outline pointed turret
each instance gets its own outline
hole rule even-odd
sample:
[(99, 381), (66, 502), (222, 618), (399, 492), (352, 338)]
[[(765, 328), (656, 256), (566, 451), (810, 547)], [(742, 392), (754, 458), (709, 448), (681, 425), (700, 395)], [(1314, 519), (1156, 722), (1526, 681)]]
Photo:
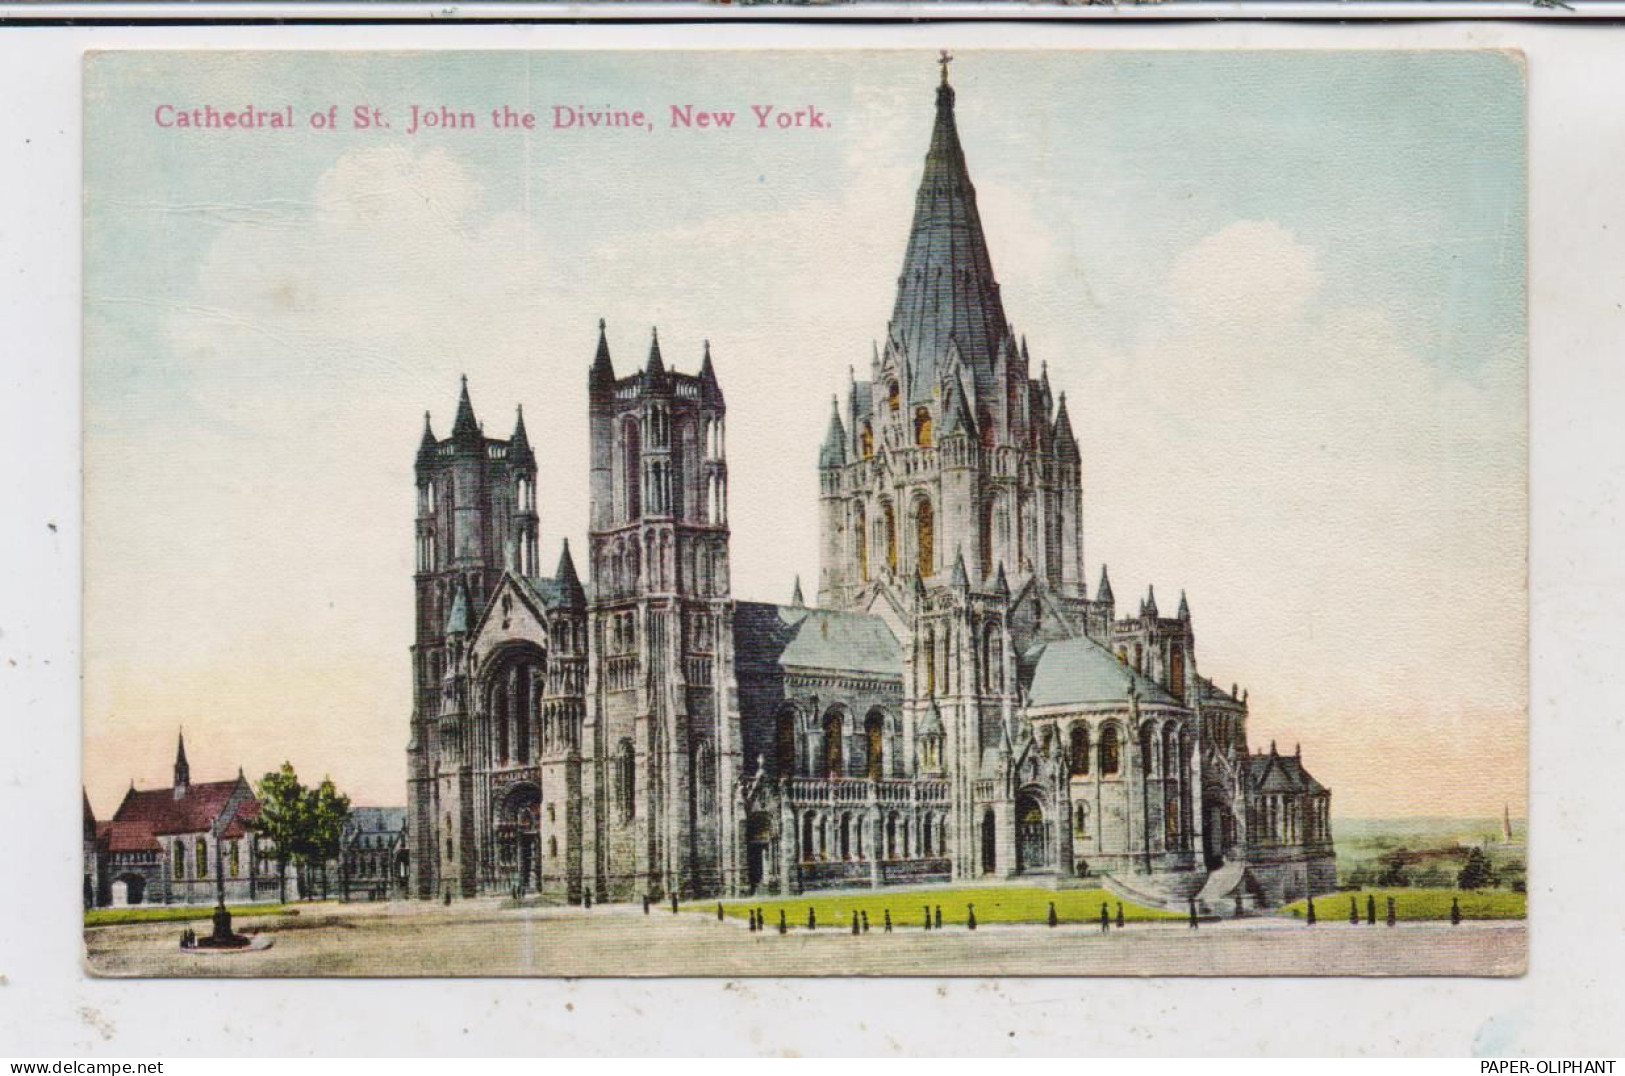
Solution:
[(460, 580), (454, 586), (454, 596), (445, 627), (445, 634), (449, 636), (466, 634), (469, 626), (469, 613), (465, 587)]
[(460, 442), (470, 439), (477, 441), (482, 440), (482, 433), (471, 402), (466, 374), (462, 376), (459, 402), (451, 435), (452, 439)]
[(432, 430), (430, 412), (426, 410), (424, 414), (424, 424), (423, 435), (420, 441), (419, 458), (420, 463), (431, 456), (437, 448), (438, 442)]
[(184, 796), (189, 786), (189, 765), (186, 754), (184, 742), (184, 731), (178, 732), (177, 750), (174, 765), (174, 777), (173, 786), (176, 799)]
[(1069, 462), (1075, 462), (1079, 459), (1078, 444), (1070, 421), (1065, 392), (1061, 392), (1055, 423), (1055, 451), (1058, 459)]
[(516, 454), (523, 453), (528, 454), (530, 449), (524, 419), (522, 403), (517, 408), (516, 424), (511, 439), (511, 451)]
[(840, 416), (838, 400), (832, 396), (832, 410), (825, 440), (820, 451), (819, 466), (824, 469), (843, 467), (847, 462), (845, 429)]
[(1145, 602), (1143, 606), (1143, 615), (1155, 618), (1159, 615), (1154, 592), (1154, 586), (1148, 586), (1148, 594)]
[(791, 605), (797, 608), (805, 608), (805, 603), (799, 573), (795, 577)]
[(955, 120), (953, 88), (945, 79), (936, 90), (935, 121), (922, 175), (892, 318), (892, 331), (910, 365), (909, 403), (925, 402), (936, 382), (937, 367), (945, 358), (951, 337), (979, 385), (991, 385), (997, 352), (1005, 332), (1006, 319)]
[(664, 377), (666, 371), (661, 354), (658, 337), (658, 328), (652, 329), (650, 350), (646, 367), (646, 373), (651, 381)]
[(1180, 599), (1177, 615), (1181, 621), (1189, 621), (1191, 617), (1188, 602), (1184, 590), (1181, 590)]
[(723, 395), (713, 367), (709, 340), (704, 340), (703, 355), (699, 376), (702, 398), (710, 402), (722, 402)]
[(1107, 604), (1115, 604), (1112, 588), (1110, 583), (1107, 565), (1103, 562), (1100, 580), (1095, 601)]
[(571, 553), (568, 539), (564, 539), (555, 575), (556, 580), (570, 605), (575, 606), (584, 606), (586, 602), (585, 590), (579, 578)]
[(1001, 560), (998, 565), (994, 588), (995, 594), (1001, 597), (1008, 597), (1010, 593), (1010, 589), (1003, 561)]
[(969, 580), (962, 549), (957, 552), (950, 583), (955, 589), (969, 590)]
[(597, 347), (590, 374), (590, 382), (595, 385), (605, 385), (612, 384), (615, 378), (609, 347), (607, 341), (605, 319), (600, 319), (598, 323), (599, 333)]

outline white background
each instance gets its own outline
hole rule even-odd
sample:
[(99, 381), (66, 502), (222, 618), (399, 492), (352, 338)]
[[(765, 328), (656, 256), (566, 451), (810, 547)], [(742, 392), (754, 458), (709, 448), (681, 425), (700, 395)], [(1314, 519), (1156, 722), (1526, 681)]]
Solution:
[[(1351, 1055), (1513, 1053), (1572, 1056), (1625, 1050), (1625, 941), (1619, 892), (1625, 843), (1619, 676), (1625, 563), (1618, 527), (1625, 444), (1620, 405), (1625, 365), (1625, 30), (1571, 23), (990, 25), (893, 26), (0, 28), (0, 529), (0, 1022), (0, 1056), (616, 1053)], [(208, 981), (96, 981), (80, 971), (79, 778), (79, 297), (80, 56), (86, 48), (246, 48), (879, 47), (1514, 47), (1527, 52), (1531, 119), (1531, 974), (1519, 980), (1162, 980)]]

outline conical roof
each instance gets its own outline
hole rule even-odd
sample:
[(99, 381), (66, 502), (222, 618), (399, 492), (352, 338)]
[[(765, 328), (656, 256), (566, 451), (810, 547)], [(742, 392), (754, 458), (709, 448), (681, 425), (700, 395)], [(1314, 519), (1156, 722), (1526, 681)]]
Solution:
[(451, 435), (454, 440), (461, 440), (465, 438), (482, 439), (482, 434), (471, 402), (466, 375), (462, 377), (460, 397)]
[(954, 109), (955, 94), (945, 77), (937, 90), (935, 122), (918, 192), (891, 323), (891, 334), (907, 355), (911, 371), (910, 390), (914, 402), (926, 401), (936, 383), (936, 369), (948, 352), (951, 337), (980, 388), (993, 384), (995, 359), (1007, 324), (956, 125)]
[(555, 575), (555, 579), (565, 599), (572, 605), (585, 605), (586, 596), (573, 561), (568, 540), (564, 539)]

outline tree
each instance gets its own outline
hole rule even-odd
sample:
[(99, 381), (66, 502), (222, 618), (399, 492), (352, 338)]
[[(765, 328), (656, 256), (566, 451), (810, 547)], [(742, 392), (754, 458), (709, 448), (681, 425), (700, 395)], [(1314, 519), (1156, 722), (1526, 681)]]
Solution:
[(307, 790), (301, 785), (291, 763), (285, 761), (279, 771), (266, 773), (258, 783), (256, 790), (261, 810), (250, 826), (257, 834), (273, 843), (278, 872), (279, 902), (286, 902), (286, 875), (288, 864), (300, 854), (307, 825), (304, 817), (308, 804)]
[(1457, 876), (1457, 887), (1462, 890), (1472, 891), (1489, 887), (1495, 885), (1495, 874), (1487, 856), (1481, 847), (1473, 847), (1468, 853), (1466, 861)]
[(344, 829), (350, 814), (350, 798), (339, 793), (330, 777), (325, 776), (320, 784), (305, 793), (305, 815), (307, 830), (305, 837), (305, 851), (320, 873), (324, 899), (328, 894), (327, 864), (341, 855)]
[(1379, 885), (1386, 886), (1408, 886), (1410, 881), (1405, 871), (1407, 858), (1406, 849), (1401, 848), (1383, 858), (1383, 868), (1377, 880)]

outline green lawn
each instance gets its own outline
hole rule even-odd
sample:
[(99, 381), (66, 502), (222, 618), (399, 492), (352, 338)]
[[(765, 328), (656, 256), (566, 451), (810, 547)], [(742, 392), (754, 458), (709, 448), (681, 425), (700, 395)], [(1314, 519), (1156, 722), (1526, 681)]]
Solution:
[[(1361, 921), (1365, 920), (1368, 894), (1375, 897), (1379, 922), (1386, 918), (1386, 897), (1393, 896), (1396, 903), (1396, 918), (1400, 920), (1449, 920), (1452, 898), (1458, 898), (1463, 919), (1522, 919), (1526, 917), (1526, 894), (1502, 890), (1462, 891), (1444, 888), (1372, 888), (1350, 893), (1329, 894), (1315, 898), (1317, 919), (1347, 921), (1349, 896), (1355, 897)], [(1306, 914), (1306, 902), (1300, 901), (1280, 909), (1280, 914), (1302, 916)]]
[[(100, 908), (87, 910), (84, 914), (84, 925), (88, 927), (153, 922), (212, 921), (213, 906), (187, 905), (147, 905), (117, 908)], [(227, 905), (233, 917), (297, 915), (301, 907), (310, 907), (309, 902), (304, 905), (267, 903), (263, 904)]]
[[(1099, 888), (1057, 891), (1038, 887), (1011, 886), (944, 889), (898, 889), (830, 896), (808, 894), (791, 898), (769, 898), (746, 902), (723, 902), (725, 915), (744, 920), (751, 909), (760, 908), (770, 930), (776, 928), (779, 910), (784, 909), (788, 925), (805, 929), (810, 906), (820, 927), (849, 927), (853, 912), (868, 913), (872, 931), (881, 928), (888, 908), (895, 927), (920, 929), (925, 906), (941, 907), (944, 926), (965, 924), (969, 904), (974, 904), (977, 923), (1047, 923), (1049, 903), (1054, 902), (1060, 921), (1098, 923), (1103, 901), (1115, 923), (1119, 900)], [(1183, 919), (1183, 914), (1123, 903), (1124, 920), (1134, 921)], [(715, 915), (716, 902), (694, 902), (683, 906), (686, 912)]]

